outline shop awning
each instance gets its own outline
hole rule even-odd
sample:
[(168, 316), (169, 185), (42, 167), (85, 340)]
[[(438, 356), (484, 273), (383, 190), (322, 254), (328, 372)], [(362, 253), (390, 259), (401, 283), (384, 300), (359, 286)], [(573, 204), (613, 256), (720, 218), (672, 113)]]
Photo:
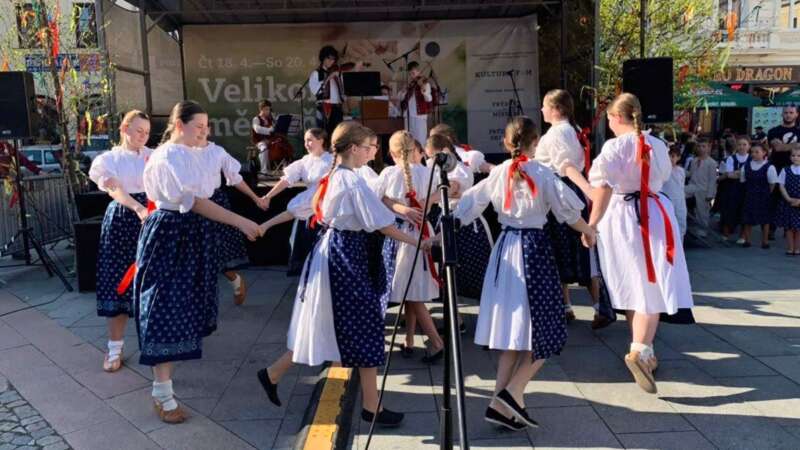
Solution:
[(758, 106), (762, 104), (760, 99), (745, 93), (730, 88), (722, 84), (714, 83), (708, 83), (706, 86), (693, 88), (690, 94), (690, 101), (692, 105), (698, 108), (728, 108), (732, 107), (743, 108)]
[(772, 101), (773, 104), (779, 106), (796, 105), (800, 105), (800, 87), (791, 90), (783, 93), (774, 97)]

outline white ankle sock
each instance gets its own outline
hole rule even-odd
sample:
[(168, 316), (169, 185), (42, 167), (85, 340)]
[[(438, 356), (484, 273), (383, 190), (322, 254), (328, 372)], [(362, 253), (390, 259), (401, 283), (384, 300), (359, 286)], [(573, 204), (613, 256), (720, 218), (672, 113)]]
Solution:
[(242, 280), (241, 276), (238, 273), (233, 281), (229, 281), (235, 291), (239, 290), (241, 286)]
[(654, 356), (654, 353), (652, 347), (642, 343), (638, 343), (632, 342), (630, 345), (630, 351), (638, 351), (640, 354), (640, 359), (646, 360)]
[(163, 410), (169, 411), (177, 408), (177, 403), (174, 399), (174, 395), (172, 387), (172, 379), (165, 382), (153, 382), (152, 395), (158, 402), (161, 406)]
[(124, 340), (116, 341), (108, 340), (108, 357), (109, 361), (113, 361), (121, 357), (121, 354), (124, 343)]

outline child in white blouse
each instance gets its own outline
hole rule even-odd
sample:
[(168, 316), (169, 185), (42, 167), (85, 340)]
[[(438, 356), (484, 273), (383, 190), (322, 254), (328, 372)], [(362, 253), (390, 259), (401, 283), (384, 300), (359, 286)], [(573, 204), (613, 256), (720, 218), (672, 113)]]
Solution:
[(560, 353), (567, 339), (560, 281), (548, 234), (543, 230), (549, 212), (583, 234), (588, 245), (594, 245), (595, 233), (580, 216), (584, 205), (576, 194), (543, 165), (532, 160), (537, 138), (535, 124), (528, 117), (516, 117), (506, 127), (504, 145), (513, 157), (491, 170), (489, 177), (464, 192), (454, 212), (456, 218), (465, 223), (475, 220), (490, 203), (494, 206), (504, 230), (494, 247), (484, 282), (474, 343), (502, 351), (498, 364), (495, 395), (485, 413), (485, 420), (515, 431), (539, 425), (525, 412), (524, 399), (525, 387), (550, 356)]

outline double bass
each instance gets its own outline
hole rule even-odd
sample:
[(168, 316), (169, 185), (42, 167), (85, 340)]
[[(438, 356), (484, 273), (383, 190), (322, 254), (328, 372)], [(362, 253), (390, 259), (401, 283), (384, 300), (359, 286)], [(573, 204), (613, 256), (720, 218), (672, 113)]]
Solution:
[[(265, 150), (269, 167), (262, 169), (267, 169), (271, 170), (277, 168), (291, 160), (294, 154), (294, 150), (285, 134), (274, 131), (268, 135), (259, 134), (251, 129), (251, 141), (255, 146), (260, 142), (266, 142), (266, 148)], [(271, 114), (266, 118), (259, 117), (261, 125), (268, 128), (275, 126), (275, 121)]]

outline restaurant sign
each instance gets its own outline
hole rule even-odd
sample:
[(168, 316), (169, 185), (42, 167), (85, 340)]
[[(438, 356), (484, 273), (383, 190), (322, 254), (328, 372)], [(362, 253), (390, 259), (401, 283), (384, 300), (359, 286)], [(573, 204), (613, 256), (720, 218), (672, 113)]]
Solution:
[(800, 83), (800, 66), (732, 66), (726, 68), (720, 73), (715, 74), (714, 81), (728, 83)]

